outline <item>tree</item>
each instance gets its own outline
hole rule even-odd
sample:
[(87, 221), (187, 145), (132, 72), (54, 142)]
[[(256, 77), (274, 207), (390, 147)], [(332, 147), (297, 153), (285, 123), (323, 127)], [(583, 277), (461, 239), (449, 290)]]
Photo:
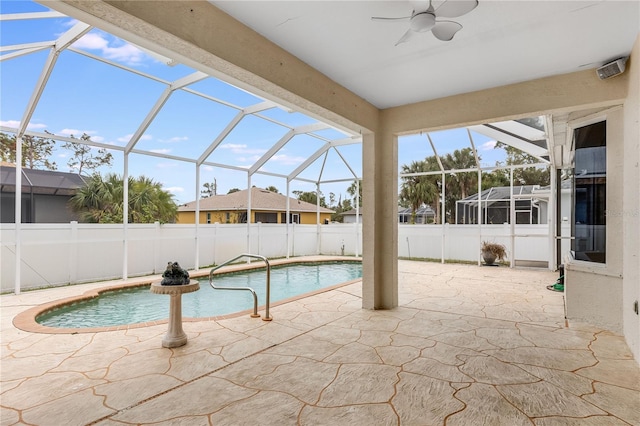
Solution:
[[(342, 201), (342, 194), (340, 194), (337, 202), (334, 206), (333, 201), (329, 206), (334, 212), (331, 217), (331, 222), (338, 222), (342, 223), (344, 221), (344, 217), (341, 213), (352, 210), (355, 207), (353, 207), (350, 199), (346, 198)], [(333, 197), (335, 203), (335, 194), (330, 193), (330, 201)]]
[[(513, 175), (514, 185), (535, 185), (546, 186), (550, 184), (550, 168), (547, 166), (546, 168), (532, 167), (514, 169)], [(498, 141), (494, 148), (503, 148), (507, 154), (506, 165), (514, 165), (533, 164), (540, 163), (541, 160), (518, 149)], [(505, 171), (507, 178), (508, 180), (508, 172)], [(502, 165), (499, 161), (496, 165)]]
[[(68, 141), (61, 146), (72, 151), (73, 155), (69, 160), (67, 164), (71, 169), (77, 169), (78, 174), (82, 174), (83, 170), (88, 170), (93, 172), (98, 168), (102, 166), (110, 166), (113, 161), (113, 155), (105, 148), (95, 149), (88, 145), (83, 143), (73, 142)], [(81, 141), (90, 141), (90, 136), (84, 132), (80, 138)], [(73, 139), (75, 139), (73, 135), (69, 136)]]
[[(316, 191), (304, 191), (296, 190), (291, 192), (296, 196), (298, 200), (306, 202), (313, 204), (317, 204), (318, 200)], [(320, 199), (319, 203), (321, 207), (327, 207), (325, 199), (321, 194), (322, 194), (320, 191)]]
[[(57, 164), (49, 160), (52, 154), (55, 144), (54, 140), (40, 137), (36, 137), (28, 135), (22, 135), (22, 162), (21, 166), (30, 169), (38, 169), (57, 170)], [(15, 163), (16, 159), (17, 136), (15, 134), (11, 135), (0, 133), (0, 158), (4, 161)]]
[[(445, 186), (445, 218), (450, 223), (455, 222), (456, 201), (466, 198), (469, 195), (477, 192), (478, 185), (477, 171), (467, 172), (459, 172), (455, 171), (446, 175)], [(478, 167), (472, 148), (462, 148), (464, 149), (454, 151), (445, 155), (441, 159), (443, 166), (446, 170), (456, 170), (473, 169)]]
[(214, 177), (214, 182), (209, 183), (204, 183), (203, 186), (204, 190), (201, 190), (201, 194), (203, 198), (208, 198), (208, 197), (217, 195), (217, 182), (215, 178)]
[[(415, 224), (416, 214), (417, 210), (424, 204), (431, 204), (438, 199), (438, 188), (433, 175), (418, 175), (414, 176), (406, 176), (402, 177), (402, 183), (399, 198), (401, 204), (411, 208), (411, 223)], [(409, 165), (402, 165), (402, 174), (419, 173), (430, 171), (427, 161), (414, 161)]]
[(279, 192), (279, 190), (274, 186), (269, 186), (265, 188), (265, 190), (278, 194)]
[(237, 192), (238, 192), (241, 190), (237, 188), (233, 188), (229, 190), (227, 194), (231, 194)]
[[(70, 205), (74, 211), (78, 213), (81, 221), (92, 223), (122, 223), (123, 215), (124, 186), (122, 177), (112, 173), (104, 177), (98, 173), (94, 173), (88, 180), (85, 186), (78, 189), (75, 195), (70, 199)], [(150, 178), (142, 176), (136, 178), (128, 177), (128, 223), (151, 223), (158, 221), (162, 223), (173, 222), (177, 214), (177, 206), (173, 199), (173, 194), (163, 190), (160, 183), (155, 182)]]
[(362, 206), (362, 181), (358, 182), (354, 180), (351, 185), (347, 188), (347, 192), (352, 198), (352, 202), (354, 206), (356, 203), (356, 192), (358, 192), (358, 201), (357, 201), (360, 207)]

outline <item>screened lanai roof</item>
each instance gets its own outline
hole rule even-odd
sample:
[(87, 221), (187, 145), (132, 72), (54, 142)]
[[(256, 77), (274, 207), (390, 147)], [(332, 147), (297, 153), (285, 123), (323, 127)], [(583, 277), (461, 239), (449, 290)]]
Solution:
[[(27, 193), (55, 195), (74, 195), (77, 189), (85, 185), (85, 180), (80, 174), (22, 168), (22, 191)], [(15, 192), (15, 181), (16, 167), (2, 165), (0, 168), (0, 192)]]
[[(471, 206), (477, 206), (479, 197), (483, 205), (489, 206), (498, 201), (509, 201), (511, 198), (511, 187), (507, 186), (503, 186), (499, 187), (492, 187), (481, 192), (480, 197), (476, 194), (471, 195), (457, 202)], [(531, 196), (537, 189), (541, 189), (539, 185), (522, 185), (522, 186), (513, 186), (513, 194), (514, 198), (519, 198), (523, 196)]]
[[(105, 32), (32, 2), (2, 2), (2, 111), (0, 132), (22, 134), (58, 141), (55, 154), (67, 159), (69, 155), (60, 145), (65, 142), (77, 142), (82, 133), (90, 136), (89, 145), (110, 150), (117, 157), (115, 163), (122, 163), (125, 155), (137, 160), (130, 162), (129, 174), (156, 174), (167, 187), (186, 186), (174, 178), (186, 174), (185, 163), (203, 168), (203, 182), (216, 178), (221, 188), (247, 185), (246, 176), (268, 176), (288, 182), (294, 180), (316, 183), (329, 180), (352, 180), (362, 175), (359, 160), (361, 138), (222, 81), (216, 78), (127, 42)], [(141, 166), (139, 155), (156, 159), (154, 165)], [(168, 162), (173, 163), (168, 174), (160, 169)], [(238, 172), (234, 175), (220, 180), (225, 171)], [(195, 171), (187, 172), (193, 178)]]
[[(3, 2), (1, 49), (2, 106), (0, 114), (0, 132), (23, 134), (57, 141), (55, 155), (60, 157), (62, 166), (71, 154), (61, 146), (66, 142), (76, 142), (84, 134), (89, 136), (88, 146), (110, 149), (114, 156), (113, 171), (119, 173), (126, 168), (128, 175), (147, 175), (159, 181), (183, 203), (196, 199), (203, 182), (217, 181), (220, 194), (236, 187), (276, 185), (284, 192), (290, 189), (316, 190), (318, 185), (342, 185), (345, 189), (353, 180), (362, 178), (361, 136), (342, 128), (322, 122), (266, 97), (242, 89), (222, 80), (223, 76), (208, 75), (176, 60), (150, 51), (34, 2)], [(544, 116), (528, 119), (471, 126), (467, 130), (470, 141), (472, 133), (513, 146), (545, 162), (548, 156)], [(443, 155), (443, 150), (434, 148), (434, 155)], [(478, 159), (474, 167), (484, 166)]]

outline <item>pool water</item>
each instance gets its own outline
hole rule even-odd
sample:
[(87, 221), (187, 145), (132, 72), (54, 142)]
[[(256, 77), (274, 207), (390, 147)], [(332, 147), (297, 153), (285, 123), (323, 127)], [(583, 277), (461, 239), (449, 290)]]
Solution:
[[(79, 302), (56, 309), (38, 316), (35, 321), (45, 326), (61, 328), (92, 328), (131, 324), (166, 319), (169, 315), (169, 296), (152, 294), (148, 285), (121, 290), (108, 291), (93, 299)], [(271, 268), (271, 303), (359, 278), (362, 276), (362, 263), (346, 262), (334, 263), (302, 264)], [(213, 290), (209, 284), (208, 277), (200, 278), (201, 287), (199, 291), (182, 295), (182, 317), (201, 318), (229, 314), (253, 308), (253, 297), (249, 291), (221, 290)], [(251, 287), (257, 292), (259, 305), (265, 305), (266, 271), (262, 270), (220, 275), (214, 277), (214, 284), (218, 286)]]

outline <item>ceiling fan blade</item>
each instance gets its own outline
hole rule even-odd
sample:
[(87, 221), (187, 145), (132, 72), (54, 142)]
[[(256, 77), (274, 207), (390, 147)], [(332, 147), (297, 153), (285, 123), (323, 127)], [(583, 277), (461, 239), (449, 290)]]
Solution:
[(438, 21), (431, 31), (436, 38), (442, 41), (448, 41), (452, 40), (455, 34), (461, 29), (462, 29), (462, 25), (456, 22), (450, 21)]
[(418, 13), (421, 12), (427, 11), (431, 3), (430, 0), (410, 0), (410, 4), (412, 5), (414, 12)]
[(435, 13), (437, 17), (441, 17), (452, 18), (461, 16), (470, 12), (478, 6), (478, 0), (447, 0), (441, 5), (436, 9)]
[(394, 22), (410, 20), (411, 16), (406, 16), (408, 17), (398, 17), (394, 18), (386, 17), (371, 17), (371, 20), (376, 21), (390, 22)]
[(395, 46), (397, 46), (400, 44), (408, 41), (415, 36), (415, 31), (408, 29), (400, 39), (396, 42)]

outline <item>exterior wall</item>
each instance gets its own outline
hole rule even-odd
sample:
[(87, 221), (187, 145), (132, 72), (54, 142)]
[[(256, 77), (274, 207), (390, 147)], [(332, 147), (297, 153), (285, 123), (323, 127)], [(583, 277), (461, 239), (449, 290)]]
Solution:
[[(207, 213), (211, 214), (210, 224), (217, 223), (221, 224), (234, 223), (239, 223), (238, 221), (239, 211), (214, 211), (210, 212), (204, 211), (200, 211), (199, 220), (199, 224), (207, 224)], [(315, 212), (292, 212), (291, 213), (300, 215), (300, 224), (317, 224), (317, 216)], [(191, 224), (195, 223), (195, 212), (190, 212), (178, 212), (176, 224)], [(324, 224), (326, 220), (331, 220), (331, 213), (326, 213), (320, 212), (320, 224)], [(259, 210), (252, 210), (252, 219), (251, 223), (255, 223), (255, 213), (262, 212)], [(286, 212), (277, 212), (277, 223), (281, 223), (281, 216)], [(229, 213), (229, 222), (227, 222), (227, 213)], [(266, 212), (270, 214), (274, 212)]]
[(343, 223), (357, 223), (362, 223), (362, 214), (359, 214), (360, 217), (356, 217), (356, 215), (347, 215), (343, 216)]
[(636, 40), (628, 65), (629, 79), (629, 94), (624, 104), (624, 159), (623, 163), (624, 173), (624, 181), (622, 197), (623, 255), (623, 279), (622, 302), (623, 328), (624, 334), (636, 360), (640, 360), (640, 317), (633, 311), (633, 303), (640, 300), (640, 192), (637, 184), (640, 180), (640, 35)]
[[(73, 212), (68, 206), (69, 196), (36, 194), (22, 193), (22, 223), (67, 223), (78, 220), (78, 215)], [(15, 193), (2, 193), (0, 204), (0, 221), (3, 223), (15, 223)]]
[(78, 220), (78, 216), (68, 207), (68, 202), (71, 197), (67, 196), (41, 195), (37, 195), (34, 197), (35, 207), (35, 223), (66, 223)]
[[(300, 215), (300, 224), (318, 224), (317, 216), (316, 212), (301, 212)], [(326, 220), (331, 221), (331, 213), (320, 213), (320, 224), (324, 224)], [(280, 221), (280, 216), (279, 219)]]

